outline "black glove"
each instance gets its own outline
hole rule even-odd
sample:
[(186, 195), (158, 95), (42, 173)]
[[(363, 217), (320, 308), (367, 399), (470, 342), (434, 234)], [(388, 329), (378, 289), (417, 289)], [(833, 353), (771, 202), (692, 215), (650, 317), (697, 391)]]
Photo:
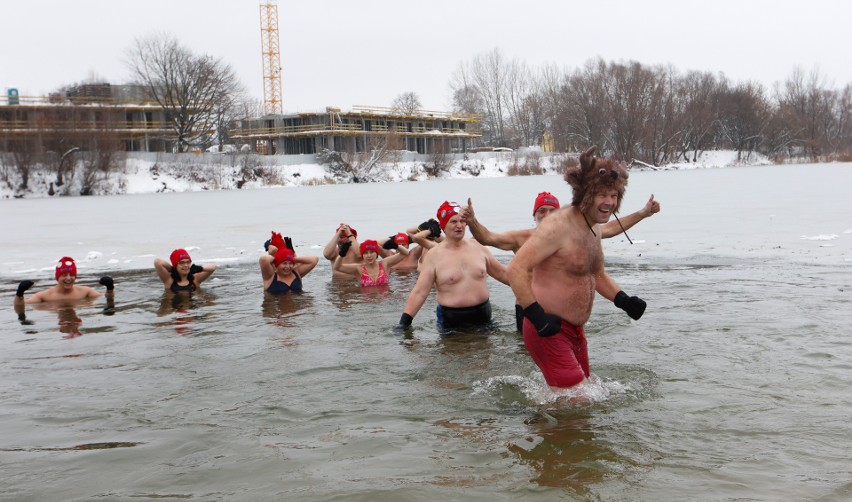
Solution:
[(413, 320), (412, 316), (404, 312), (401, 316), (397, 329), (404, 330), (410, 328)]
[(640, 319), (644, 312), (647, 305), (645, 301), (635, 296), (629, 296), (622, 291), (619, 291), (614, 298), (614, 302), (615, 306), (625, 311), (632, 319), (636, 320)]
[(351, 241), (348, 241), (343, 244), (339, 246), (339, 256), (341, 257), (345, 257), (351, 247), (352, 243)]
[(107, 291), (111, 291), (114, 290), (114, 283), (113, 279), (109, 276), (104, 276), (99, 279), (99, 284), (105, 286)]
[(16, 296), (20, 297), (24, 297), (24, 292), (31, 288), (34, 284), (34, 282), (30, 280), (25, 280), (20, 282), (16, 292)]
[(395, 242), (395, 236), (390, 236), (386, 242), (382, 245), (383, 248), (387, 250), (396, 249), (398, 249), (399, 245)]
[(192, 264), (190, 267), (189, 273), (192, 274), (196, 274), (204, 271), (203, 266), (195, 265), (197, 264)]
[(546, 337), (555, 335), (561, 331), (562, 319), (558, 316), (546, 313), (537, 301), (523, 309), (524, 316), (528, 318), (533, 324), (537, 331), (539, 336)]
[(430, 221), (435, 221), (431, 219), (429, 220), (422, 222), (424, 223), (419, 224), (417, 228), (422, 231), (430, 228)]
[(290, 237), (284, 237), (285, 246), (292, 251), (296, 251), (295, 250), (293, 246), (292, 241)]
[(440, 237), (441, 233), (441, 228), (439, 223), (434, 219), (430, 219), (429, 222), (429, 227), (431, 235), (431, 236), (435, 238)]

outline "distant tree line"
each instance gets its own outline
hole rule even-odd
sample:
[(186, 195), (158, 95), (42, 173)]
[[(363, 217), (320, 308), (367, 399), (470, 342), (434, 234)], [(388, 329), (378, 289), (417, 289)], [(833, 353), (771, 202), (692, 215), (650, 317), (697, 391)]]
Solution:
[(817, 69), (807, 73), (795, 67), (786, 80), (769, 89), (756, 82), (731, 82), (724, 75), (695, 71), (682, 73), (671, 67), (649, 66), (636, 62), (607, 62), (601, 59), (590, 60), (581, 68), (561, 70), (554, 65), (532, 68), (519, 59), (508, 59), (496, 48), (460, 64), (450, 80), (454, 112), (482, 114), (483, 143), (488, 146), (517, 147), (550, 143), (554, 151), (579, 151), (594, 143), (613, 157), (656, 165), (677, 161), (693, 161), (703, 151), (720, 149), (735, 150), (743, 157), (758, 152), (776, 160), (805, 157), (813, 160), (852, 159), (852, 82), (839, 90), (830, 87)]

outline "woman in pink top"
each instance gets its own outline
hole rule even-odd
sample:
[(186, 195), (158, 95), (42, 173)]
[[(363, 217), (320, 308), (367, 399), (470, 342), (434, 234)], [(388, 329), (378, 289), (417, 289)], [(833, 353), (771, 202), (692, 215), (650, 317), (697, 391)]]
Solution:
[(343, 263), (343, 260), (339, 258), (335, 260), (333, 268), (336, 271), (342, 272), (359, 279), (359, 283), (361, 287), (367, 287), (385, 285), (389, 284), (389, 279), (386, 271), (385, 266), (390, 267), (401, 260), (408, 254), (407, 243), (398, 247), (397, 252), (381, 260), (378, 255), (380, 249), (376, 240), (366, 240), (360, 244), (361, 260), (360, 264)]

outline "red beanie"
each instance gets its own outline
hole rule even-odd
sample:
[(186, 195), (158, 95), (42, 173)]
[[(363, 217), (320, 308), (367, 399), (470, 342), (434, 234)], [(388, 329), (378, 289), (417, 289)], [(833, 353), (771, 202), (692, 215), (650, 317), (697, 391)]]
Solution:
[(171, 253), (170, 257), (170, 261), (173, 267), (176, 267), (178, 262), (184, 259), (188, 259), (188, 260), (192, 261), (190, 256), (185, 249), (176, 249)]
[(373, 251), (379, 254), (379, 246), (376, 240), (366, 240), (360, 244), (360, 252), (362, 255), (367, 251)]
[(290, 262), (295, 263), (296, 258), (295, 253), (291, 250), (285, 247), (283, 247), (277, 251), (274, 257), (274, 262), (275, 266), (277, 266), (284, 262)]
[(452, 217), (453, 215), (461, 213), (461, 209), (458, 203), (454, 202), (450, 202), (444, 201), (438, 209), (437, 214), (437, 218), (440, 224), (441, 229), (443, 230), (448, 222)]
[(533, 215), (534, 215), (540, 207), (545, 205), (554, 207), (555, 208), (560, 208), (560, 204), (558, 199), (555, 196), (548, 192), (540, 192), (536, 198), (534, 206)]
[(401, 232), (396, 234), (393, 239), (396, 244), (408, 246), (412, 242), (410, 237), (406, 232)]
[(56, 266), (55, 274), (55, 278), (58, 280), (62, 275), (66, 274), (70, 274), (76, 277), (77, 275), (77, 269), (74, 260), (70, 257), (65, 256), (60, 259)]
[[(351, 231), (352, 235), (356, 237), (357, 239), (357, 232), (354, 228), (350, 226), (349, 229)], [(339, 231), (341, 227), (339, 227), (335, 230), (338, 231)]]

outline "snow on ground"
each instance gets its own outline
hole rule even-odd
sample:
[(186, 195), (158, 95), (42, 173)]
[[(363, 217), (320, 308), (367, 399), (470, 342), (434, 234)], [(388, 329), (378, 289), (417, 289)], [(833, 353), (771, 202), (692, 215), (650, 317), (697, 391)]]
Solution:
[[(95, 195), (114, 194), (133, 194), (294, 186), (352, 182), (348, 176), (336, 176), (325, 166), (310, 162), (295, 164), (285, 156), (207, 155), (184, 154), (175, 161), (165, 162), (155, 157), (136, 156), (129, 154), (122, 168), (105, 176), (100, 173), (89, 177), (90, 193)], [(434, 160), (427, 156), (417, 156), (417, 160), (392, 161), (377, 165), (360, 177), (361, 181), (378, 182), (420, 181), (435, 177), (448, 179), (482, 177), (497, 177), (527, 173), (558, 174), (567, 154), (551, 154), (525, 150), (513, 152), (472, 153), (452, 161), (445, 169), (434, 170)], [(15, 189), (21, 185), (20, 175), (14, 167), (0, 163), (0, 198), (34, 198), (61, 195), (80, 195), (85, 177), (80, 164), (62, 187), (55, 186), (56, 173), (42, 169), (33, 169), (30, 173), (27, 190)], [(756, 154), (744, 159), (738, 159), (736, 151), (712, 151), (703, 153), (696, 162), (680, 162), (657, 167), (636, 163), (630, 168), (640, 170), (658, 170), (716, 168), (750, 165), (766, 165), (771, 163), (766, 157)]]

